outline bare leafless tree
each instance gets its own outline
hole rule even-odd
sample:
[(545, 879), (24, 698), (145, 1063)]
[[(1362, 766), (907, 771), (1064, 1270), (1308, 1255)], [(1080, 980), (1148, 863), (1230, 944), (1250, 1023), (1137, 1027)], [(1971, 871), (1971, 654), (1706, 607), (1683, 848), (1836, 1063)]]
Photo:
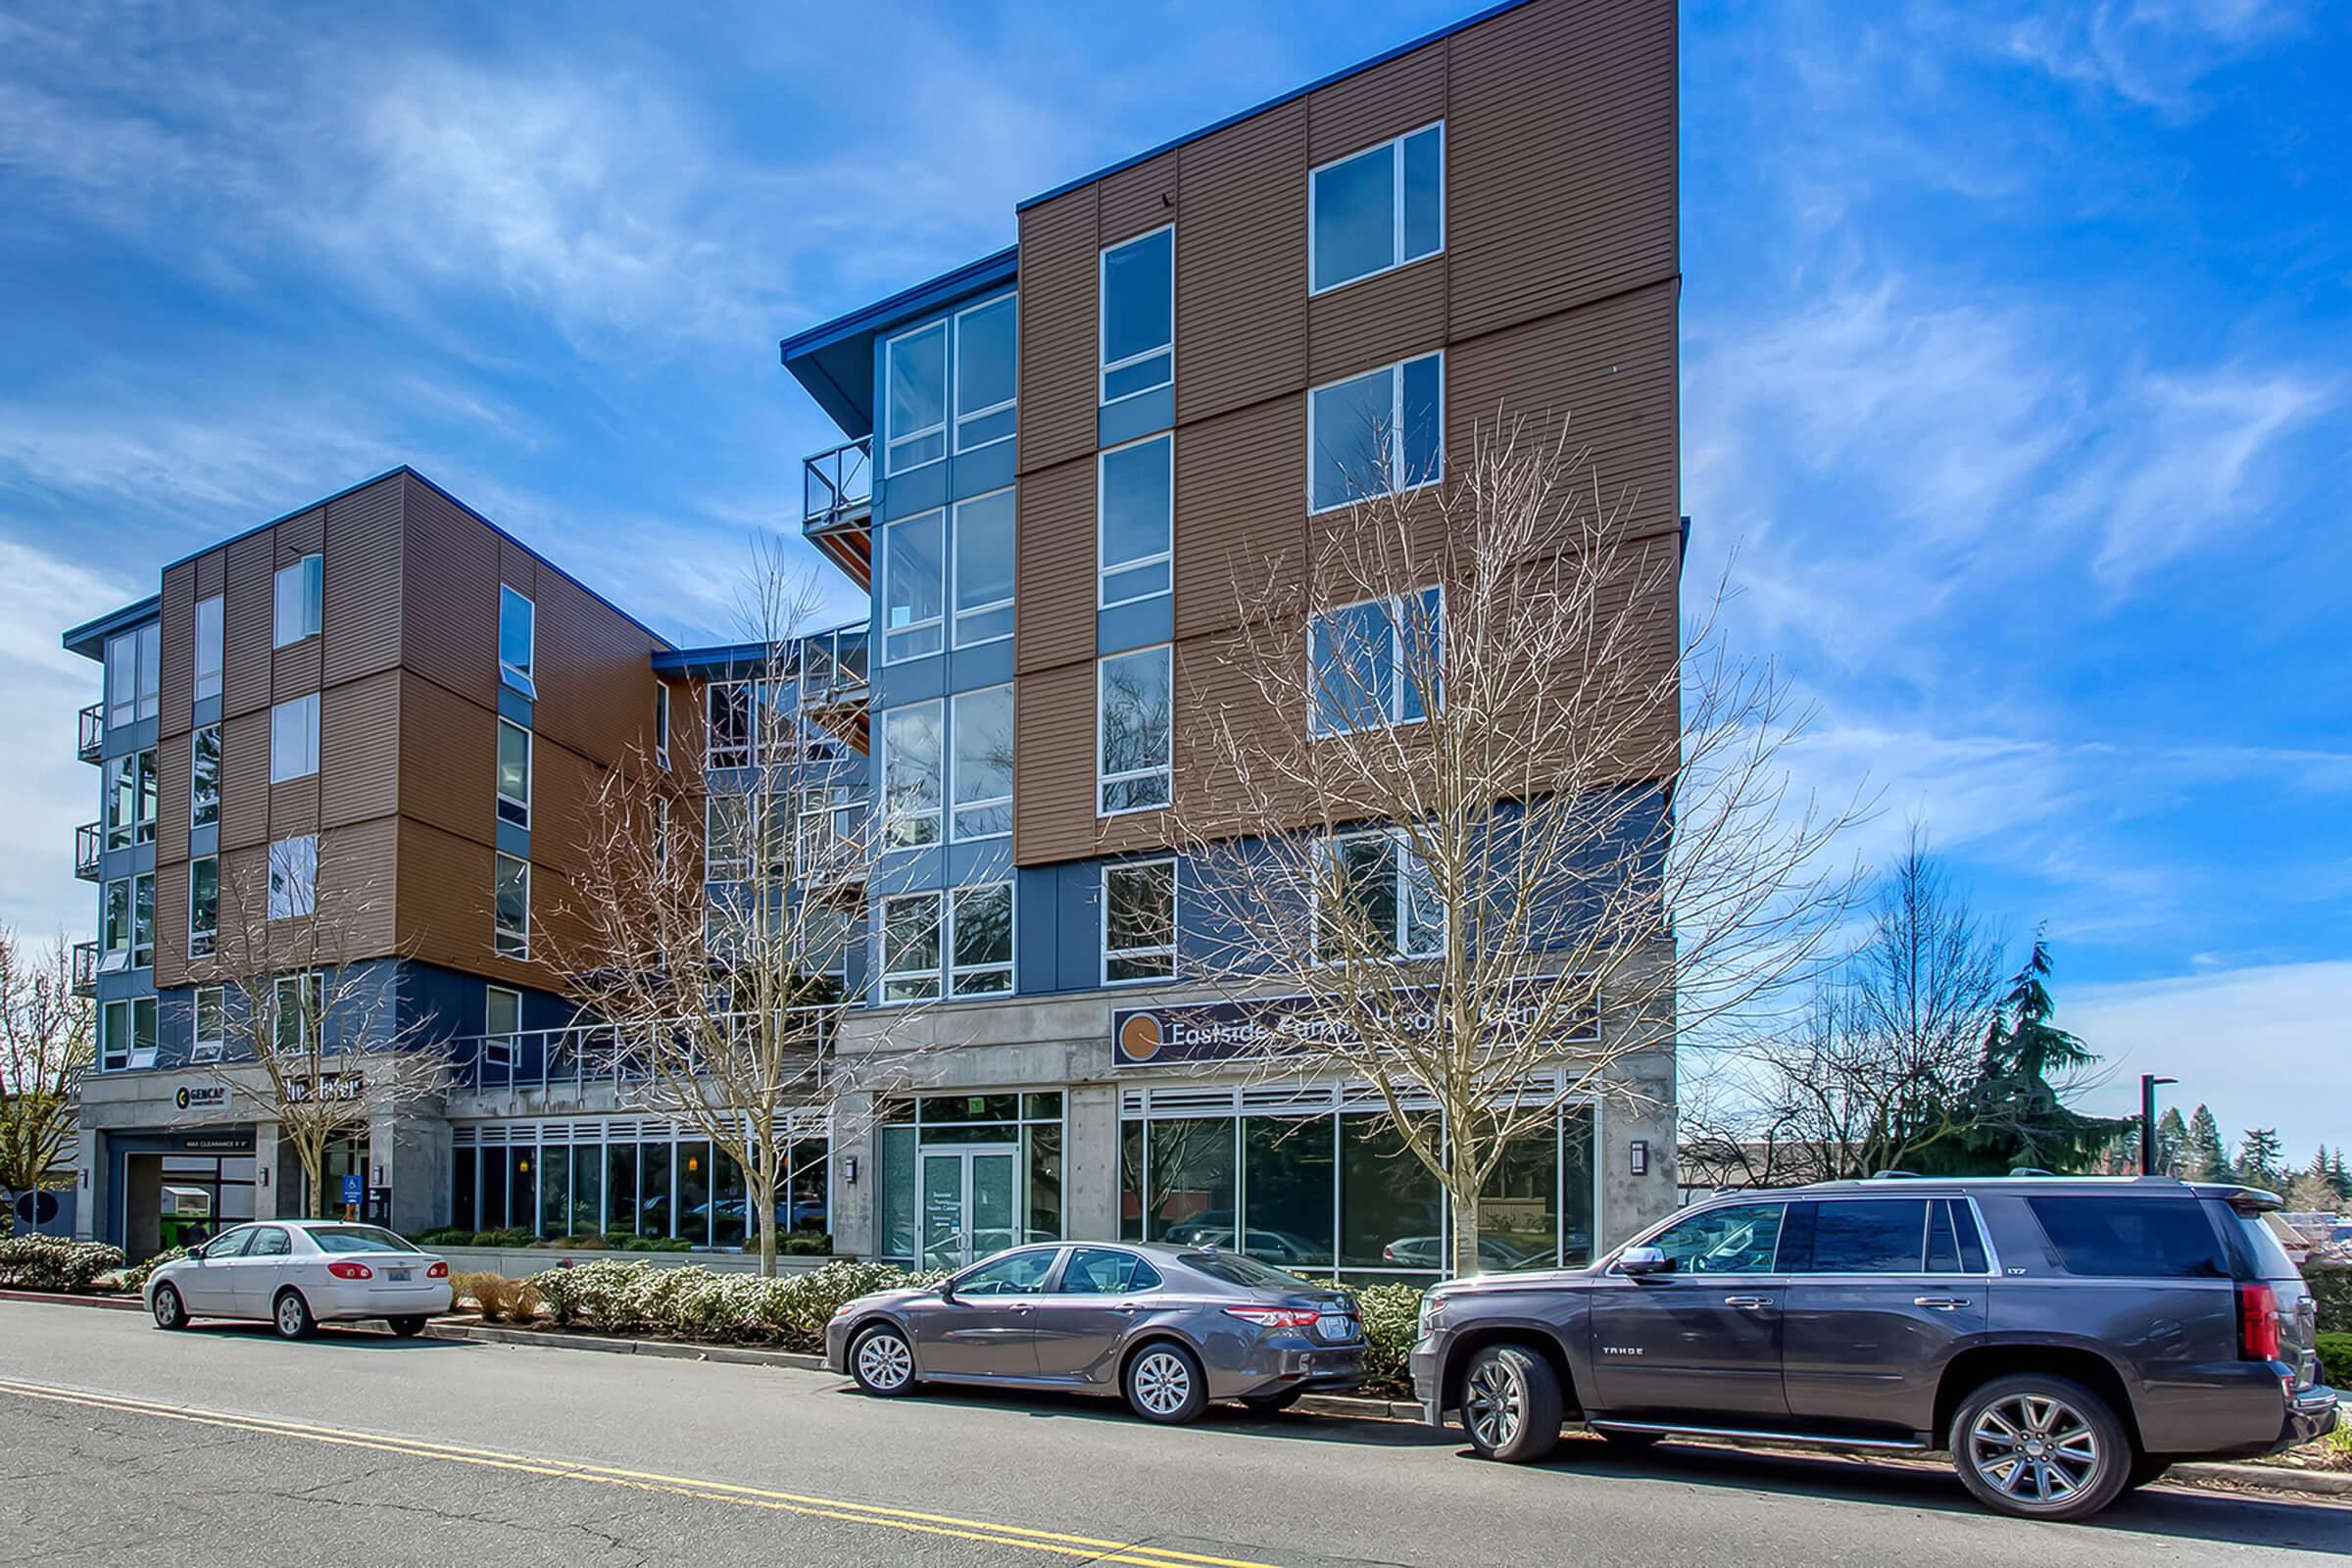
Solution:
[(12, 929), (0, 924), (0, 1194), (41, 1191), (61, 1185), (60, 1163), (74, 1145), (78, 1084), (94, 1055), (94, 1007), (73, 991), (71, 948), (62, 935), (46, 948), (28, 951)]
[[(1771, 668), (1728, 654), (1709, 607), (1684, 637), (1678, 609), (1682, 544), (1673, 526), (1637, 528), (1637, 495), (1608, 495), (1588, 450), (1503, 420), (1481, 432), (1467, 461), (1440, 486), (1374, 485), (1350, 508), (1314, 514), (1303, 556), (1235, 584), (1240, 626), (1191, 685), (1203, 735), (1180, 768), (1175, 814), (1204, 915), (1186, 973), (1255, 1006), (1267, 1070), (1341, 1072), (1375, 1085), (1407, 1152), (1442, 1182), (1450, 1209), (1454, 1270), (1476, 1271), (1480, 1197), (1513, 1140), (1550, 1127), (1562, 1105), (1601, 1098), (1663, 1100), (1677, 1039), (1732, 1030), (1806, 973), (1844, 903), (1851, 877), (1829, 862), (1830, 842), (1854, 812), (1793, 796), (1782, 756), (1807, 717)], [(1649, 1057), (1648, 1091), (1630, 1068)]]

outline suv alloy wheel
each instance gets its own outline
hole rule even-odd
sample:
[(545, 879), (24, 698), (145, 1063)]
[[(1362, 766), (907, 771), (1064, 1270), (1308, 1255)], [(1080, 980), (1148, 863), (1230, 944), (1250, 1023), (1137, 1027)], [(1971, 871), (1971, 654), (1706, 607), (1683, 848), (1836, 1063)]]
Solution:
[(1515, 1345), (1494, 1345), (1476, 1351), (1466, 1370), (1461, 1397), (1463, 1418), (1472, 1446), (1482, 1457), (1509, 1462), (1533, 1462), (1546, 1457), (1557, 1446), (1562, 1419), (1562, 1398), (1557, 1378), (1547, 1360)]
[(1948, 1445), (1962, 1483), (1979, 1501), (1998, 1511), (2029, 1518), (2063, 1521), (2085, 1517), (2107, 1506), (2125, 1488), (2134, 1459), (2130, 1440), (2104, 1398), (2076, 1382), (2049, 1374), (2030, 1373), (1995, 1379), (1971, 1394), (1954, 1416)]

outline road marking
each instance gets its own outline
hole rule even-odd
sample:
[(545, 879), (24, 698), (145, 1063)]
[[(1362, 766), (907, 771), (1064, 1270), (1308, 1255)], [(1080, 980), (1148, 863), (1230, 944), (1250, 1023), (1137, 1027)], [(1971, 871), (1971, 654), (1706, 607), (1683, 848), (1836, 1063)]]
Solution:
[(1006, 1524), (719, 1482), (547, 1458), (306, 1423), (263, 1415), (180, 1405), (88, 1390), (0, 1378), (0, 1393), (31, 1399), (472, 1466), (584, 1482), (1018, 1547), (1042, 1553), (1147, 1568), (1278, 1568), (1268, 1563), (1187, 1552)]

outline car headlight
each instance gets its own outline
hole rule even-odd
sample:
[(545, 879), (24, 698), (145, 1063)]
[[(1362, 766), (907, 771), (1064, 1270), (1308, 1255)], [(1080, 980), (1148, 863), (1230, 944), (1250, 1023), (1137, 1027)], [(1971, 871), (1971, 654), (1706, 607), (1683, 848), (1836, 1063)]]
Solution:
[(1416, 1329), (1417, 1337), (1426, 1338), (1436, 1326), (1444, 1305), (1444, 1299), (1434, 1292), (1424, 1294), (1419, 1303)]

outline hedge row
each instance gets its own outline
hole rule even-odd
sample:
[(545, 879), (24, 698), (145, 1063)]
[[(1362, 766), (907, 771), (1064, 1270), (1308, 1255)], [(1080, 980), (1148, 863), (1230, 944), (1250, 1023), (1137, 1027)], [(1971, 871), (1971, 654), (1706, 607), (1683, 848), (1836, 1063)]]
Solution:
[(111, 1245), (31, 1234), (0, 1240), (0, 1288), (82, 1292), (90, 1290), (100, 1276), (122, 1268), (125, 1258), (122, 1250)]
[(532, 1275), (527, 1282), (560, 1325), (608, 1332), (666, 1335), (691, 1340), (771, 1344), (803, 1352), (821, 1350), (825, 1327), (841, 1303), (880, 1290), (936, 1284), (944, 1273), (909, 1273), (888, 1264), (836, 1260), (809, 1271), (772, 1278), (713, 1271), (700, 1266), (661, 1267), (612, 1259), (601, 1259)]

